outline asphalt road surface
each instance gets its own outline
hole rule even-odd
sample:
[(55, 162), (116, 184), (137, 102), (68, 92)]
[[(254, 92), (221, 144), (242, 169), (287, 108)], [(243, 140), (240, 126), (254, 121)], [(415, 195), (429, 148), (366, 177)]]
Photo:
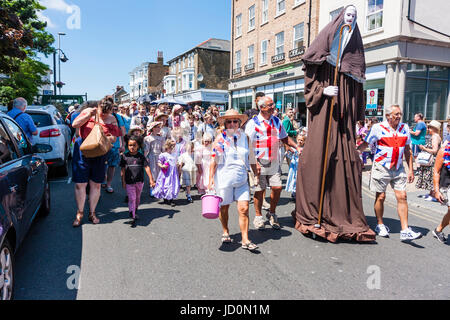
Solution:
[[(446, 210), (429, 212), (415, 208), (410, 213), (410, 226), (424, 234), (424, 238), (405, 244), (399, 240), (400, 226), (394, 203), (389, 201), (385, 207), (385, 222), (391, 229), (391, 238), (377, 238), (376, 244), (360, 244), (353, 242), (341, 242), (334, 244), (304, 236), (295, 229), (290, 213), (294, 207), (289, 195), (284, 191), (277, 211), (282, 230), (273, 230), (267, 223), (265, 232), (255, 230), (252, 223), (254, 216), (253, 203), (250, 209), (250, 239), (260, 247), (259, 253), (252, 253), (240, 248), (240, 234), (235, 204), (230, 209), (230, 230), (233, 244), (221, 245), (221, 228), (219, 220), (207, 220), (201, 216), (201, 202), (194, 189), (194, 204), (187, 204), (184, 192), (180, 193), (175, 208), (150, 200), (147, 185), (142, 196), (137, 229), (131, 228), (127, 205), (124, 201), (125, 191), (120, 187), (118, 171), (113, 186), (116, 192), (111, 195), (103, 191), (97, 212), (102, 224), (94, 225), (87, 221), (87, 213), (82, 228), (74, 229), (72, 224), (76, 211), (73, 188), (69, 178), (53, 178), (51, 184), (52, 210), (48, 217), (36, 220), (16, 257), (16, 299), (93, 299), (232, 300), (365, 299), (450, 299), (449, 245), (439, 243), (431, 234)], [(365, 212), (370, 226), (374, 229), (376, 225), (373, 209), (373, 195), (365, 190), (363, 196)]]

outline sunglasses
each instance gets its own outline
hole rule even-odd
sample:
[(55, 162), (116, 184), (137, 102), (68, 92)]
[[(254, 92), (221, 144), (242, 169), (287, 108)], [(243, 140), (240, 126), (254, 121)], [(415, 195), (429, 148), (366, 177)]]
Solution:
[(271, 107), (275, 105), (274, 103), (271, 103), (267, 105), (267, 107)]
[(241, 122), (238, 120), (229, 120), (225, 122), (227, 123), (225, 124), (232, 124), (230, 123), (238, 124)]

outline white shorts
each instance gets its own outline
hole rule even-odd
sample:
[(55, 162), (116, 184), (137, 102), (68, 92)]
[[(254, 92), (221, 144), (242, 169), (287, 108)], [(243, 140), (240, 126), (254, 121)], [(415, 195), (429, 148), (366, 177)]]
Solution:
[(220, 205), (223, 206), (229, 205), (235, 201), (250, 201), (250, 192), (248, 183), (246, 183), (241, 186), (236, 188), (231, 187), (224, 189), (220, 189), (216, 190), (217, 194), (217, 196), (220, 196), (223, 200)]

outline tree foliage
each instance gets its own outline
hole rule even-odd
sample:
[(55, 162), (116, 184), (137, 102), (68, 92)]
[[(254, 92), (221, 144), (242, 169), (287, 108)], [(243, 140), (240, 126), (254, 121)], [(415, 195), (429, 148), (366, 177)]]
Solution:
[(38, 61), (36, 57), (38, 53), (44, 54), (46, 57), (56, 50), (51, 46), (55, 40), (53, 36), (46, 31), (47, 23), (39, 20), (37, 14), (40, 11), (46, 9), (36, 0), (1, 0), (0, 17), (0, 73), (4, 73), (11, 78), (0, 82), (0, 98), (3, 102), (9, 97), (13, 97), (21, 96), (32, 102), (33, 98), (38, 92), (38, 88), (44, 84), (42, 78), (49, 70), (48, 66)]

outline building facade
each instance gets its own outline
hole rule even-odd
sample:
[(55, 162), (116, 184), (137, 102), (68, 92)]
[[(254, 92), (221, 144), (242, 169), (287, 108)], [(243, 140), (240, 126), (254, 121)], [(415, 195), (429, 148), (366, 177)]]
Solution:
[(156, 97), (162, 93), (163, 87), (162, 83), (164, 78), (169, 72), (169, 66), (164, 64), (163, 52), (158, 51), (157, 63), (147, 62), (143, 62), (140, 66), (136, 67), (133, 71), (129, 73), (130, 79), (130, 99), (135, 100), (144, 95), (150, 94)]
[(230, 94), (230, 106), (242, 112), (253, 107), (256, 93), (263, 92), (272, 98), (282, 112), (288, 107), (294, 107), (297, 112), (297, 117), (305, 126), (307, 115), (304, 97), (304, 76), (301, 59), (305, 50), (318, 32), (319, 0), (232, 0), (232, 51), (230, 63), (231, 67), (229, 90)]
[(188, 104), (198, 104), (207, 107), (211, 104), (215, 104), (224, 109), (228, 103), (228, 92), (230, 49), (230, 41), (218, 39), (209, 39), (190, 50), (168, 61), (169, 67), (169, 74), (164, 77), (164, 88), (165, 94), (171, 96)]
[(398, 104), (402, 107), (405, 121), (412, 124), (415, 113), (423, 113), (428, 120), (445, 120), (449, 115), (450, 20), (437, 18), (450, 11), (450, 2), (446, 0), (436, 0), (432, 2), (421, 0), (336, 0), (332, 1), (321, 1), (320, 7), (319, 28), (323, 28), (337, 12), (351, 3), (357, 8), (357, 20), (364, 44), (367, 68), (366, 73), (365, 94), (367, 103), (366, 108), (366, 116), (384, 119), (384, 107), (394, 104)]

